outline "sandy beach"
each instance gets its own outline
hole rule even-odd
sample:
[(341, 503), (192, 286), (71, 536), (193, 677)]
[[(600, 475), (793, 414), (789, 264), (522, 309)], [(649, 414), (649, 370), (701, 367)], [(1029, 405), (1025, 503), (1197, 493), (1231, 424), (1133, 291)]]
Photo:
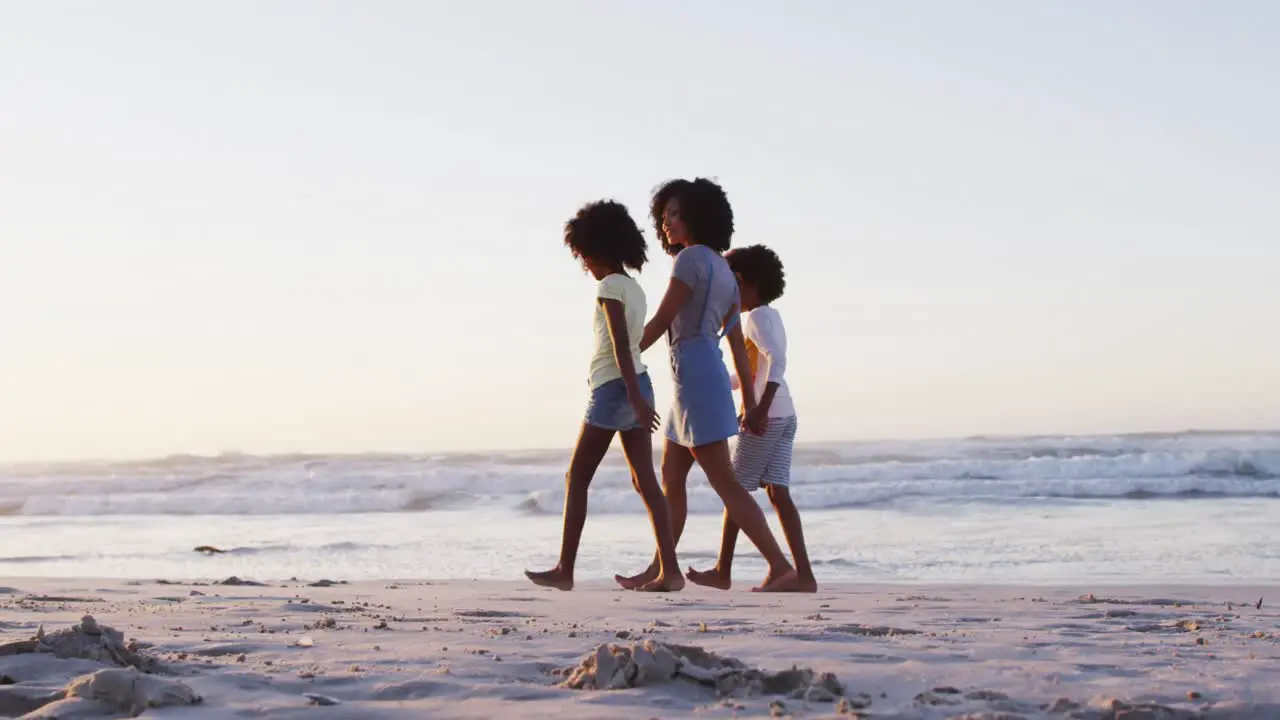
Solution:
[(695, 717), (1094, 718), (1280, 718), (1280, 587), (1194, 587), (832, 586), (814, 595), (773, 596), (696, 588), (672, 596), (628, 593), (597, 582), (566, 594), (517, 582), (385, 582), (348, 584), (298, 580), (264, 585), (157, 581), (9, 579), (0, 590), (0, 716), (59, 717), (177, 717), (658, 718)]

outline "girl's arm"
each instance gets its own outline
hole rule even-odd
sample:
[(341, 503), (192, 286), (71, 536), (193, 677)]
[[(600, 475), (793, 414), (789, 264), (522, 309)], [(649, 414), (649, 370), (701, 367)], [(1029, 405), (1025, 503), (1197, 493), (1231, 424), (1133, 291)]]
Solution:
[(615, 360), (622, 374), (628, 398), (640, 421), (650, 430), (656, 430), (659, 425), (659, 418), (656, 412), (644, 397), (639, 386), (638, 377), (630, 348), (629, 336), (622, 301), (600, 297), (599, 301), (603, 307), (612, 341)]
[(652, 346), (662, 335), (666, 333), (680, 309), (687, 303), (692, 295), (692, 288), (684, 282), (673, 276), (670, 281), (665, 294), (656, 312), (646, 325), (639, 347), (642, 352)]

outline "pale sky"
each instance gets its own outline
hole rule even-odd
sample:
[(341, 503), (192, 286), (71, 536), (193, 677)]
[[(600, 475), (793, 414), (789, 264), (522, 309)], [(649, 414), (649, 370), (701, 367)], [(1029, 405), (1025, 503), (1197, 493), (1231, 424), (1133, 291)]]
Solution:
[[(144, 456), (177, 453), (488, 449), (571, 446), (585, 406), (593, 285), (562, 246), (562, 223), (584, 202), (609, 196), (627, 204), (653, 241), (646, 210), (650, 190), (669, 177), (714, 176), (725, 186), (739, 220), (735, 244), (769, 243), (787, 263), (789, 292), (778, 304), (790, 333), (789, 376), (806, 440), (1280, 426), (1280, 17), (1273, 2), (1105, 1), (566, 2), (61, 1), (0, 0), (0, 461)], [(642, 283), (656, 308), (671, 267), (654, 242)], [(662, 342), (647, 353), (661, 406), (671, 395)]]

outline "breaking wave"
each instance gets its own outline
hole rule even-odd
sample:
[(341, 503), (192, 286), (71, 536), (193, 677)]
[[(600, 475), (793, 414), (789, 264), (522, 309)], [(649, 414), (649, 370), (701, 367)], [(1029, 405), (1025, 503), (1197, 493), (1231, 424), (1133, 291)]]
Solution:
[[(0, 515), (47, 516), (249, 515), (291, 515), (433, 511), (491, 506), (534, 513), (560, 513), (568, 452), (538, 451), (518, 453), (408, 455), (176, 456), (148, 462), (9, 466), (0, 468)], [(954, 441), (853, 443), (799, 446), (794, 459), (792, 495), (803, 509), (877, 506), (920, 499), (974, 502), (1019, 502), (1039, 500), (1123, 500), (1280, 497), (1280, 433), (1192, 433), (1096, 437), (972, 438)], [(613, 455), (602, 465), (592, 486), (592, 513), (644, 512), (620, 457)], [(690, 510), (699, 513), (718, 513), (722, 506), (696, 468), (690, 479)]]

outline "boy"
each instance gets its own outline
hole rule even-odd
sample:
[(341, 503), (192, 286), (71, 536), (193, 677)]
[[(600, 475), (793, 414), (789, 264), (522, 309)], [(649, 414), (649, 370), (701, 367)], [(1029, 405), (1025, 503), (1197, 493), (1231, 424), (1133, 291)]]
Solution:
[[(742, 420), (745, 428), (765, 426), (763, 434), (740, 433), (734, 455), (734, 470), (739, 482), (751, 493), (763, 484), (777, 513), (793, 556), (799, 580), (795, 591), (816, 592), (817, 586), (805, 545), (800, 517), (789, 491), (792, 452), (797, 428), (795, 409), (785, 378), (786, 362), (786, 334), (780, 315), (770, 304), (781, 297), (785, 288), (785, 274), (781, 261), (774, 251), (762, 244), (730, 251), (724, 256), (737, 276), (744, 315), (744, 330), (753, 384), (759, 404)], [(739, 529), (725, 513), (721, 549), (716, 567), (708, 571), (689, 570), (688, 577), (693, 583), (727, 590), (731, 585), (731, 567)]]

